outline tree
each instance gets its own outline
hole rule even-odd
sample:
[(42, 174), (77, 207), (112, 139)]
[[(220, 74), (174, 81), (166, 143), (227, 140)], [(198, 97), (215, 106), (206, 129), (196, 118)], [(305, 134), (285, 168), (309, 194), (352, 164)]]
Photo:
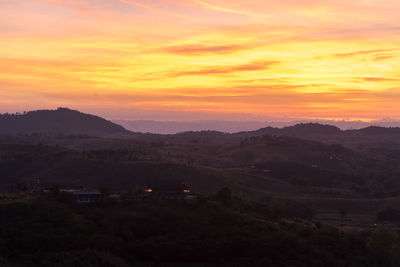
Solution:
[(395, 247), (396, 243), (398, 237), (396, 233), (384, 227), (378, 227), (378, 228), (374, 230), (369, 239), (368, 246), (374, 253), (375, 251), (376, 256), (380, 262), (386, 262), (388, 259), (389, 255), (391, 255)]
[(391, 208), (387, 208), (383, 210), (378, 212), (376, 217), (378, 221), (382, 221), (395, 222), (400, 220), (400, 210)]
[(216, 196), (216, 200), (226, 205), (230, 204), (232, 199), (232, 193), (231, 189), (227, 187), (224, 187), (217, 191)]
[(347, 212), (345, 210), (341, 210), (340, 213), (340, 214), (342, 221), (342, 225), (344, 222), (344, 220), (347, 215)]

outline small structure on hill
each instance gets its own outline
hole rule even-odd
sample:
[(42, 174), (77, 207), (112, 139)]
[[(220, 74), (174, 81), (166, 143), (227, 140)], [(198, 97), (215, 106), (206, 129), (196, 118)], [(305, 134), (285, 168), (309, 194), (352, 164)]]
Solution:
[(41, 188), (40, 190), (41, 194), (50, 197), (58, 199), (63, 201), (72, 202), (80, 204), (85, 204), (102, 202), (104, 200), (105, 194), (97, 190), (86, 189), (80, 188), (65, 188), (51, 187), (46, 188)]
[(75, 203), (83, 204), (84, 203), (94, 203), (101, 202), (103, 199), (103, 195), (101, 192), (97, 191), (75, 191), (70, 194), (72, 194), (72, 198)]
[(82, 204), (95, 203), (100, 202), (104, 200), (104, 194), (99, 191), (93, 191), (78, 189), (59, 189), (57, 195), (62, 199), (74, 202), (75, 203)]
[(145, 187), (145, 192), (151, 199), (156, 200), (185, 200), (189, 195), (191, 191), (189, 185), (184, 183), (180, 181), (160, 180), (155, 182), (154, 182), (149, 185)]

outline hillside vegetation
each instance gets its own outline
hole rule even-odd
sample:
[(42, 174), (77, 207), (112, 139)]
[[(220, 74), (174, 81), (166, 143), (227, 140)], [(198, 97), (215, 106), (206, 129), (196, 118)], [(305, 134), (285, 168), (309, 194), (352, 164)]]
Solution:
[(98, 206), (80, 207), (52, 200), (43, 199), (26, 202), (13, 202), (0, 204), (0, 237), (0, 259), (2, 266), (41, 266), (45, 267), (68, 266), (102, 266), (106, 267), (139, 266), (303, 266), (399, 266), (399, 246), (396, 233), (384, 228), (371, 229), (362, 235), (351, 235), (325, 225), (282, 219), (271, 214), (268, 207), (261, 208), (239, 199), (224, 202), (205, 199), (196, 206), (189, 206), (182, 203), (160, 203), (112, 204)]

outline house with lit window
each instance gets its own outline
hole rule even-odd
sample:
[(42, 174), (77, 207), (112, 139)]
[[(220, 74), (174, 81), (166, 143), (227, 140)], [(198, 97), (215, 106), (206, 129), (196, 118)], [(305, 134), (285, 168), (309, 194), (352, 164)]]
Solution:
[(156, 200), (185, 200), (188, 195), (189, 195), (191, 191), (189, 185), (184, 183), (180, 181), (160, 180), (159, 181), (153, 182), (145, 187), (145, 192), (151, 199)]

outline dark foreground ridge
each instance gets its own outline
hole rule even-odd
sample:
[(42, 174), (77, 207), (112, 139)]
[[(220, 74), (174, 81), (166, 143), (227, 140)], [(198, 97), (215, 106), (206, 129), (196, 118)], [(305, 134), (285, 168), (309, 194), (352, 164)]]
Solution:
[(279, 213), (266, 206), (258, 206), (251, 202), (226, 194), (222, 188), (216, 195), (202, 196), (196, 205), (191, 205), (181, 202), (130, 202), (128, 198), (117, 203), (108, 203), (88, 205), (83, 206), (50, 199), (34, 199), (17, 202), (2, 203), (0, 206), (1, 266), (40, 266), (45, 267), (68, 266), (118, 267), (127, 266), (283, 266), (399, 266), (397, 234), (385, 228), (371, 228), (362, 235), (354, 235), (342, 232), (331, 226), (299, 220), (290, 220), (282, 218)]

